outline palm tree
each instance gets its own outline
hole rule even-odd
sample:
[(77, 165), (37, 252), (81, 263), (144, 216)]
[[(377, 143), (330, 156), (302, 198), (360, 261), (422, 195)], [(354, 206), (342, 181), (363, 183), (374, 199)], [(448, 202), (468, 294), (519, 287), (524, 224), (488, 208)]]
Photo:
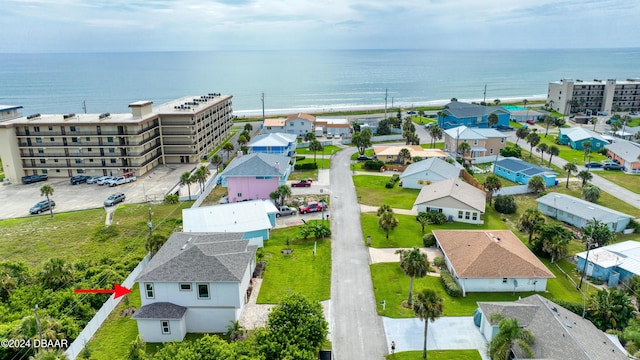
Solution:
[(526, 109), (528, 102), (528, 100), (527, 99), (523, 99), (523, 104)]
[(386, 235), (386, 239), (388, 240), (389, 236), (389, 232), (394, 229), (398, 225), (398, 221), (397, 219), (392, 212), (385, 212), (380, 216), (379, 221), (379, 226), (385, 231)]
[(230, 341), (235, 341), (243, 339), (247, 331), (246, 330), (239, 322), (240, 321), (230, 321), (231, 323), (232, 324), (227, 326), (227, 332), (226, 334)]
[(499, 99), (495, 99), (494, 102), (494, 103), (497, 107), (501, 102), (501, 100)]
[(516, 137), (517, 137), (515, 145), (517, 145), (519, 140), (522, 139), (526, 139), (529, 134), (530, 134), (530, 130), (527, 128), (518, 128), (520, 129), (516, 130)]
[(29, 360), (68, 360), (69, 358), (63, 350), (59, 349), (49, 349), (45, 350), (42, 350), (37, 353), (33, 356), (29, 356)]
[(576, 176), (582, 180), (582, 184), (581, 187), (584, 188), (584, 187), (588, 181), (590, 181), (593, 177), (593, 175), (587, 170), (581, 170)]
[(291, 188), (286, 185), (281, 185), (276, 188), (275, 193), (277, 194), (278, 200), (278, 204), (280, 205), (284, 205), (286, 199), (291, 196), (292, 192), (291, 193)]
[(596, 125), (598, 121), (598, 119), (599, 118), (595, 117), (591, 119), (591, 121), (593, 125), (593, 131), (597, 130), (596, 129)]
[(73, 269), (66, 261), (60, 258), (50, 258), (44, 265), (40, 275), (43, 284), (48, 288), (54, 290), (68, 286), (74, 280)]
[(502, 185), (502, 184), (499, 178), (495, 175), (489, 175), (485, 180), (483, 184), (484, 188), (488, 191), (489, 197), (489, 206), (491, 206), (494, 193), (500, 189), (501, 189)]
[(219, 171), (219, 166), (222, 162), (222, 159), (220, 155), (216, 154), (214, 154), (210, 159), (210, 163), (215, 166), (216, 166), (216, 171)]
[[(316, 155), (317, 151), (323, 151), (324, 148), (322, 144), (317, 140), (312, 140), (309, 145), (308, 149), (310, 150), (308, 151), (313, 151), (314, 155), (314, 163), (316, 163)], [(324, 158), (323, 161), (324, 163)]]
[(593, 322), (600, 330), (605, 331), (609, 329), (614, 329), (621, 330), (625, 328), (630, 320), (635, 317), (635, 308), (629, 296), (621, 289), (601, 289), (596, 293), (592, 293), (587, 304), (587, 318)]
[(393, 210), (390, 205), (386, 204), (382, 204), (377, 210), (377, 216), (380, 216), (387, 212), (389, 212), (393, 213)]
[(151, 236), (147, 237), (145, 247), (148, 252), (150, 252), (150, 256), (153, 257), (159, 250), (164, 244), (166, 242), (167, 238), (166, 236), (159, 234), (154, 234)]
[(410, 151), (406, 148), (402, 148), (399, 152), (398, 156), (399, 162), (404, 165), (406, 160), (411, 160), (411, 156)]
[(420, 213), (416, 216), (416, 220), (421, 226), (422, 233), (424, 234), (425, 230), (425, 226), (429, 224), (429, 218), (426, 212), (418, 212)]
[(197, 182), (200, 183), (201, 191), (202, 192), (204, 192), (205, 186), (205, 184), (209, 175), (210, 175), (210, 171), (208, 167), (204, 165), (202, 165), (197, 169), (195, 173)]
[(597, 201), (600, 196), (600, 190), (597, 186), (590, 184), (586, 184), (582, 189), (582, 195), (586, 200), (590, 202), (594, 202)]
[(467, 152), (470, 151), (471, 147), (469, 143), (467, 142), (463, 142), (459, 144), (458, 149), (458, 154), (461, 154), (463, 158)]
[(423, 348), (423, 353), (422, 358), (427, 359), (427, 343), (428, 325), (430, 321), (432, 322), (443, 315), (443, 300), (434, 289), (425, 289), (416, 294), (413, 306), (414, 314), (425, 322)]
[(244, 127), (244, 131), (248, 131), (249, 132), (253, 130), (253, 127), (251, 123), (246, 123)]
[(227, 152), (227, 161), (229, 160), (230, 154), (234, 149), (234, 145), (232, 143), (228, 142), (222, 146), (222, 149)]
[(310, 142), (316, 139), (316, 137), (314, 133), (312, 132), (307, 132), (304, 137), (305, 141)]
[(554, 117), (553, 117), (549, 115), (545, 115), (543, 118), (543, 122), (546, 126), (545, 138), (546, 136), (547, 138), (549, 127), (549, 126), (553, 124), (555, 121)]
[(428, 274), (429, 270), (429, 261), (427, 255), (421, 252), (419, 248), (414, 248), (410, 250), (404, 249), (398, 249), (395, 253), (400, 255), (400, 267), (406, 275), (410, 277), (410, 282), (408, 298), (408, 303), (411, 304), (413, 296), (413, 282), (415, 277), (422, 278)]
[(498, 123), (499, 119), (497, 115), (495, 113), (491, 113), (488, 117), (487, 119), (489, 127), (491, 128)]
[(431, 139), (431, 148), (435, 147), (436, 140), (438, 140), (442, 139), (443, 135), (442, 129), (438, 126), (432, 126), (429, 128), (429, 132)]
[(237, 137), (237, 142), (241, 147), (245, 146), (248, 142), (248, 139), (243, 135), (239, 135), (238, 139)]
[[(610, 125), (610, 128), (613, 133), (613, 136), (616, 136), (616, 133), (620, 130), (621, 130), (623, 126), (621, 120), (619, 119), (614, 122), (612, 121)], [(619, 117), (621, 116), (617, 115), (615, 115)]]
[(513, 346), (517, 344), (521, 350), (525, 353), (527, 358), (533, 358), (534, 354), (530, 346), (534, 343), (535, 339), (533, 335), (529, 330), (522, 327), (516, 319), (509, 318), (505, 318), (500, 314), (496, 313), (491, 315), (490, 319), (492, 323), (498, 322), (498, 333), (494, 336), (489, 344), (489, 355), (492, 360), (504, 360), (511, 359), (511, 354)]
[(586, 161), (586, 159), (590, 152), (591, 152), (592, 144), (590, 141), (587, 140), (582, 142), (582, 145), (584, 149), (583, 154), (583, 161)]
[(180, 186), (184, 186), (186, 185), (188, 187), (189, 201), (191, 201), (190, 185), (194, 182), (194, 180), (191, 176), (191, 173), (187, 171), (182, 174), (179, 181)]
[(528, 208), (521, 216), (519, 219), (519, 224), (521, 229), (527, 232), (529, 236), (528, 239), (529, 244), (531, 244), (533, 234), (536, 230), (539, 225), (545, 223), (545, 218), (541, 211), (536, 208)]
[(544, 153), (548, 150), (548, 145), (545, 143), (541, 143), (537, 145), (536, 150), (536, 151), (541, 153), (541, 161), (544, 161), (543, 158)]
[(526, 139), (527, 141), (530, 145), (530, 158), (533, 151), (533, 147), (534, 147), (539, 144), (540, 140), (540, 136), (534, 131), (533, 131), (528, 134)]
[(549, 162), (548, 166), (551, 167), (551, 163), (553, 155), (554, 156), (558, 156), (560, 152), (560, 149), (555, 145), (551, 145), (547, 150), (548, 154), (550, 154)]
[(53, 217), (53, 206), (51, 206), (51, 202), (50, 197), (54, 192), (54, 190), (52, 186), (48, 184), (45, 184), (40, 188), (41, 196), (45, 196), (49, 205), (50, 216)]
[(537, 194), (545, 190), (546, 187), (544, 179), (541, 176), (537, 175), (539, 176), (534, 176), (528, 180), (528, 188), (532, 190)]
[(567, 178), (566, 187), (568, 190), (569, 180), (570, 175), (571, 177), (572, 172), (574, 172), (578, 170), (577, 166), (574, 163), (568, 162), (563, 166), (563, 168), (566, 172), (567, 170)]

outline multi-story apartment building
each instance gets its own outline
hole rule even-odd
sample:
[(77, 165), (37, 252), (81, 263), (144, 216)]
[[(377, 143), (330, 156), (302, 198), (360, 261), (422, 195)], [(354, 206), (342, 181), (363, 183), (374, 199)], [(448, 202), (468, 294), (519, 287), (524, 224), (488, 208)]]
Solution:
[(177, 99), (154, 108), (151, 101), (140, 101), (129, 104), (132, 113), (112, 114), (35, 114), (24, 117), (19, 112), (20, 106), (0, 106), (0, 152), (6, 177), (12, 182), (19, 182), (22, 175), (45, 174), (51, 177), (68, 177), (76, 175), (108, 175), (132, 171), (140, 177), (159, 164), (194, 163), (211, 151), (227, 137), (232, 124), (232, 95), (211, 94)]
[(586, 81), (579, 80), (565, 79), (555, 82), (550, 82), (548, 88), (547, 103), (556, 111), (564, 114), (568, 114), (581, 112), (594, 114), (614, 111), (631, 111), (640, 109), (640, 78), (618, 81), (614, 79)]

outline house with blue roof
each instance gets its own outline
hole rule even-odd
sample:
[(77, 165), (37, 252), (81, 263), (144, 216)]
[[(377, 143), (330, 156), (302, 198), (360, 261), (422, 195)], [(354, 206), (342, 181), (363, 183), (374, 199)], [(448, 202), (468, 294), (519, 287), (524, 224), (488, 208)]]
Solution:
[(580, 272), (585, 271), (586, 275), (606, 282), (608, 286), (616, 286), (621, 281), (636, 276), (640, 276), (640, 242), (632, 240), (626, 241), (590, 250), (588, 256), (586, 251), (576, 254), (577, 260), (577, 268)]
[(441, 128), (446, 129), (461, 126), (485, 128), (489, 128), (488, 117), (492, 114), (496, 114), (498, 118), (498, 122), (494, 127), (509, 127), (510, 112), (499, 106), (484, 106), (475, 104), (471, 104), (457, 101), (453, 101), (446, 105), (438, 116), (438, 124)]
[(563, 145), (567, 145), (576, 150), (584, 150), (584, 142), (591, 142), (591, 151), (597, 151), (605, 147), (609, 142), (598, 133), (582, 127), (573, 127), (571, 128), (560, 128), (558, 138), (559, 143)]
[(545, 168), (529, 163), (517, 158), (511, 157), (507, 158), (503, 158), (495, 163), (493, 172), (499, 176), (514, 182), (526, 185), (533, 176), (541, 176), (543, 179), (546, 187), (557, 185), (556, 178), (557, 173)]
[(287, 156), (293, 156), (297, 143), (297, 137), (295, 134), (281, 133), (268, 133), (259, 135), (252, 139), (248, 145), (249, 153), (258, 153), (273, 154)]
[(259, 199), (270, 199), (269, 194), (276, 190), (278, 186), (285, 185), (288, 177), (293, 169), (290, 163), (291, 158), (286, 156), (260, 153), (253, 153), (234, 158), (220, 175), (221, 185), (228, 188), (228, 198), (229, 202), (234, 202)]
[(588, 201), (571, 196), (559, 193), (552, 192), (536, 199), (538, 205), (538, 209), (544, 214), (579, 228), (585, 228), (588, 222), (594, 219), (598, 220), (609, 227), (612, 231), (621, 232), (625, 230), (633, 217), (627, 214), (592, 203)]

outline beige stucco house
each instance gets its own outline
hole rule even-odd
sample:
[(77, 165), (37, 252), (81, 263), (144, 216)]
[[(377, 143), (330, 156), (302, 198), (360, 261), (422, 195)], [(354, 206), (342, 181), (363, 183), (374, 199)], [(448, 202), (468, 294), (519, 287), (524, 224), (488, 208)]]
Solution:
[[(507, 137), (504, 133), (492, 128), (469, 128), (465, 126), (460, 126), (454, 128), (448, 129), (444, 131), (445, 151), (452, 153), (459, 153), (469, 160), (473, 163), (482, 163), (495, 161), (500, 152), (507, 144)], [(462, 155), (459, 149), (459, 145), (465, 142), (470, 145), (470, 151)]]

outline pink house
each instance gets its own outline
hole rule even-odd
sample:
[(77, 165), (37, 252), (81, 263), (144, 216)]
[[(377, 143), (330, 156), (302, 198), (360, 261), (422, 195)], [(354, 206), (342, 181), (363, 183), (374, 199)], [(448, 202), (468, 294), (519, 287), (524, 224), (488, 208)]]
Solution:
[(260, 153), (252, 153), (234, 159), (224, 170), (221, 174), (221, 185), (228, 188), (228, 196), (229, 202), (235, 202), (260, 199), (265, 200), (269, 200), (269, 194), (276, 190), (277, 186), (284, 185), (291, 171), (290, 158), (285, 156), (279, 155)]

